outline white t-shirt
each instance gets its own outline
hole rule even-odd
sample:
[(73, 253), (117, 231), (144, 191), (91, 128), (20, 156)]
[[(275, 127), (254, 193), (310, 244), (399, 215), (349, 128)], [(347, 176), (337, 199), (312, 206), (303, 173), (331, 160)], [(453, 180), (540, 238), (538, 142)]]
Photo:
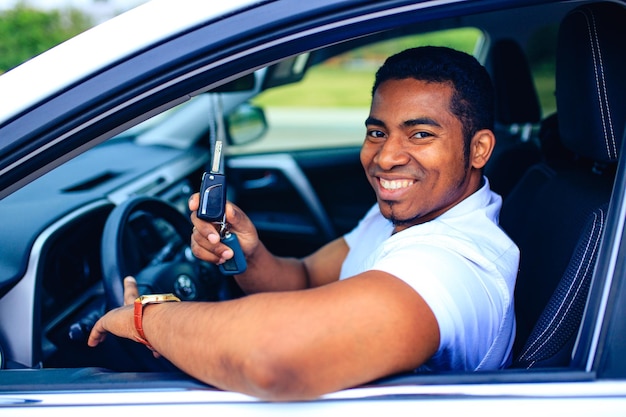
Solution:
[(350, 250), (343, 264), (340, 279), (344, 279), (368, 270), (381, 270), (402, 279), (418, 292), (432, 310), (437, 320), (440, 333), (440, 345), (438, 351), (420, 370), (475, 370), (498, 369), (509, 364), (515, 332), (513, 294), (519, 261), (519, 249), (497, 224), (502, 198), (491, 191), (486, 177), (482, 188), (434, 220), (410, 227), (392, 236), (393, 224), (383, 217), (377, 204), (370, 210), (355, 229), (344, 236)]

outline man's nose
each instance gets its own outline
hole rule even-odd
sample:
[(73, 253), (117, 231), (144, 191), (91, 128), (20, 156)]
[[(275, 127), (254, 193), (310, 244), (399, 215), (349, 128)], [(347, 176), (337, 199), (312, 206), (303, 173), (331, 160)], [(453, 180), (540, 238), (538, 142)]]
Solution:
[(407, 163), (409, 158), (406, 147), (406, 143), (400, 135), (389, 135), (387, 139), (381, 145), (376, 155), (375, 162), (383, 169), (387, 170), (399, 165), (403, 165)]

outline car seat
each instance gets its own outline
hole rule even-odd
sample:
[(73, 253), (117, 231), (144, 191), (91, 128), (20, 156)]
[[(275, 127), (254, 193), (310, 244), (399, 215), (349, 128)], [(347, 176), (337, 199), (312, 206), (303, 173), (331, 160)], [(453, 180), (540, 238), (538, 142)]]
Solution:
[(550, 163), (554, 158), (548, 158), (530, 168), (504, 201), (500, 221), (503, 228), (520, 247), (520, 267), (515, 293), (517, 335), (513, 350), (515, 367), (566, 366), (570, 363), (573, 344), (579, 328), (596, 259), (606, 213), (606, 206), (610, 198), (626, 117), (626, 57), (623, 53), (623, 42), (626, 37), (626, 10), (616, 3), (598, 3), (577, 7), (566, 15), (560, 26), (557, 45), (556, 90), (558, 117), (558, 137), (567, 151), (591, 163)]
[(536, 127), (539, 123), (541, 118), (541, 110), (539, 101), (528, 62), (525, 53), (517, 42), (509, 38), (496, 41), (490, 50), (486, 66), (490, 71), (494, 86), (495, 94), (495, 125), (496, 145), (493, 153), (484, 170), (485, 175), (489, 178), (491, 189), (499, 194), (504, 198), (522, 176), (526, 169), (541, 161), (542, 156), (537, 142), (534, 137)]

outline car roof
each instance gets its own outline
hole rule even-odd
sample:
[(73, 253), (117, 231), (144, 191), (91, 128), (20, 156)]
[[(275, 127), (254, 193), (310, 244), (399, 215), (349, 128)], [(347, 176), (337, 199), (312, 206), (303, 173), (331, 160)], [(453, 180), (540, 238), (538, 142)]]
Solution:
[(189, 0), (152, 0), (92, 28), (41, 54), (0, 76), (0, 95), (5, 98), (0, 101), (0, 124), (40, 101), (49, 97), (88, 76), (124, 58), (139, 52), (150, 45), (159, 43), (180, 32), (237, 10), (263, 2), (252, 0), (231, 0), (224, 2)]

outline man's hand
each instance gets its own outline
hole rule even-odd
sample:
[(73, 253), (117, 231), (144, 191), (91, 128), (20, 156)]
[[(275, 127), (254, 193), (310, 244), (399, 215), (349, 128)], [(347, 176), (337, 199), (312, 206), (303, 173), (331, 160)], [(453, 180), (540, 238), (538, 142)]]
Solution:
[[(213, 263), (220, 264), (233, 257), (233, 253), (231, 249), (221, 242), (217, 224), (204, 221), (198, 218), (196, 214), (199, 204), (199, 194), (195, 193), (189, 200), (189, 208), (192, 212), (191, 216), (191, 220), (194, 226), (191, 238), (191, 248), (194, 255), (200, 259)], [(231, 231), (236, 233), (242, 250), (247, 258), (255, 252), (259, 244), (259, 240), (257, 232), (253, 224), (243, 211), (233, 204), (227, 201), (226, 208), (226, 219), (229, 225)]]
[(134, 323), (134, 301), (138, 296), (138, 291), (136, 282), (133, 277), (126, 277), (124, 280), (124, 306), (111, 310), (96, 322), (89, 336), (88, 343), (89, 347), (94, 347), (103, 342), (108, 332), (121, 337), (136, 340), (137, 333)]

